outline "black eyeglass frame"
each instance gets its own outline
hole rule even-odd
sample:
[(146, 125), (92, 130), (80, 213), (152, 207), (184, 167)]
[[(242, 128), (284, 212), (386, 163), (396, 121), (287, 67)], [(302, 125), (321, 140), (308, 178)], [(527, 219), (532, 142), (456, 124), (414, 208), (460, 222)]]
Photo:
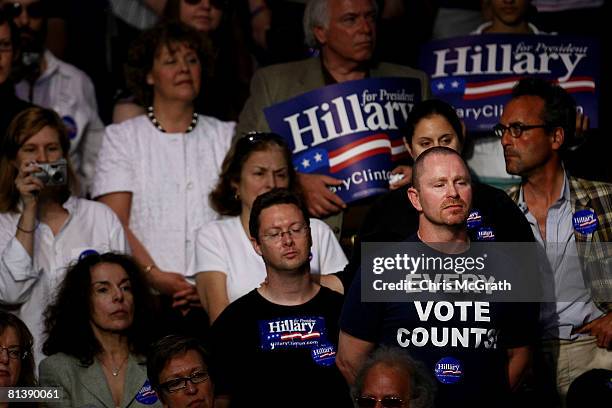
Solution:
[[(383, 408), (398, 408), (404, 406), (405, 400), (401, 398), (392, 396), (386, 396), (382, 398), (376, 398), (372, 396), (359, 396), (354, 398), (355, 402), (359, 408), (366, 408), (375, 407), (378, 402), (380, 402)], [(359, 402), (363, 400), (367, 401), (369, 405), (361, 405)], [(399, 405), (387, 405), (389, 401), (393, 401), (393, 403), (399, 403)]]
[[(181, 377), (173, 379), (159, 385), (159, 387), (168, 393), (175, 393), (185, 389), (187, 386), (187, 381), (191, 382), (191, 384), (195, 385), (203, 383), (209, 380), (210, 376), (208, 372), (204, 371), (197, 371), (186, 377)], [(179, 381), (182, 381), (182, 386), (174, 389), (170, 389), (170, 384), (179, 384)], [(194, 381), (194, 376), (205, 375), (200, 380)]]
[(10, 2), (5, 4), (2, 8), (3, 12), (8, 16), (12, 18), (19, 17), (25, 9), (28, 14), (29, 18), (42, 18), (47, 15), (47, 11), (46, 6), (43, 1), (38, 1), (26, 5), (16, 2)]
[(506, 131), (508, 131), (512, 138), (519, 138), (526, 131), (538, 128), (550, 129), (554, 126), (549, 125), (551, 124), (528, 125), (517, 122), (513, 122), (506, 126), (500, 123), (493, 126), (492, 131), (496, 137), (502, 138)]

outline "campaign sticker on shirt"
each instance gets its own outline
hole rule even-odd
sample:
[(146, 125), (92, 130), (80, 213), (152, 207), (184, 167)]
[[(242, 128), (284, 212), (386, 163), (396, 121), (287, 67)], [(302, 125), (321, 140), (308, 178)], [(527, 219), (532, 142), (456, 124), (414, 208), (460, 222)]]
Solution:
[(78, 129), (76, 121), (70, 116), (63, 116), (62, 119), (67, 129), (68, 133), (69, 139), (75, 139), (78, 133)]
[(479, 210), (475, 209), (473, 209), (469, 214), (467, 220), (467, 228), (470, 229), (474, 229), (480, 227), (482, 224), (482, 216)]
[(158, 401), (158, 397), (156, 393), (153, 389), (148, 379), (147, 379), (144, 384), (135, 397), (138, 402), (145, 405), (153, 405)]
[(99, 255), (99, 254), (96, 250), (92, 249), (87, 249), (83, 251), (79, 254), (78, 260), (81, 261), (87, 257), (90, 256), (95, 255)]
[(597, 229), (598, 225), (598, 220), (596, 215), (594, 211), (589, 209), (585, 209), (576, 212), (573, 216), (573, 226), (576, 231), (584, 235), (587, 235), (592, 233)]
[(336, 351), (334, 344), (323, 344), (318, 347), (313, 348), (311, 351), (312, 358), (315, 363), (320, 366), (330, 366), (335, 363)]
[(327, 338), (326, 332), (325, 319), (319, 316), (314, 317), (286, 317), (259, 321), (260, 342), (262, 351), (270, 351), (280, 349), (293, 349), (306, 348), (311, 349), (325, 343)]
[(479, 241), (495, 241), (495, 233), (492, 227), (481, 227), (477, 232), (476, 240)]
[(444, 357), (438, 361), (435, 365), (434, 372), (436, 377), (441, 383), (446, 384), (454, 384), (458, 382), (462, 379), (464, 373), (462, 363), (458, 360), (452, 357)]

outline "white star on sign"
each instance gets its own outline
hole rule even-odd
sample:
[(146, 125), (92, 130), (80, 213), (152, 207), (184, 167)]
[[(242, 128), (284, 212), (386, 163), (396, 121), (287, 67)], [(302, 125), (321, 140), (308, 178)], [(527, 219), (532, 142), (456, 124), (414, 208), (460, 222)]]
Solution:
[(443, 83), (441, 82), (437, 84), (437, 88), (440, 90), (444, 89), (445, 87)]
[(303, 168), (306, 168), (310, 166), (310, 164), (309, 160), (305, 159), (304, 159), (301, 164), (302, 164)]
[(451, 85), (453, 88), (457, 88), (459, 85), (458, 81), (453, 81), (451, 84)]
[(320, 162), (322, 159), (322, 155), (320, 153), (316, 153), (316, 156), (315, 154), (314, 158), (316, 162)]

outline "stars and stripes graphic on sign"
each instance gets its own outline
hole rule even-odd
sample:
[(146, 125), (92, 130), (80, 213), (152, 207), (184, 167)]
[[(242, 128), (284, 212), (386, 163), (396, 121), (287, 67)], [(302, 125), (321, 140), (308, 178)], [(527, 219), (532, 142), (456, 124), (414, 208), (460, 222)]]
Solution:
[(391, 160), (396, 161), (409, 155), (401, 139), (391, 141), (387, 134), (381, 133), (361, 138), (353, 142), (329, 151), (323, 148), (312, 148), (303, 154), (298, 156), (293, 159), (294, 166), (298, 172), (311, 173), (324, 167), (329, 167), (331, 173), (336, 173), (366, 158), (381, 154), (386, 154), (391, 155)]
[[(454, 94), (463, 94), (463, 100), (471, 100), (487, 98), (503, 95), (510, 94), (513, 88), (521, 77), (512, 77), (496, 80), (468, 83), (462, 78), (456, 78), (451, 77), (438, 80), (432, 82), (432, 91), (436, 96)], [(571, 93), (582, 92), (594, 92), (596, 88), (595, 83), (592, 77), (573, 77), (563, 82), (553, 81)]]

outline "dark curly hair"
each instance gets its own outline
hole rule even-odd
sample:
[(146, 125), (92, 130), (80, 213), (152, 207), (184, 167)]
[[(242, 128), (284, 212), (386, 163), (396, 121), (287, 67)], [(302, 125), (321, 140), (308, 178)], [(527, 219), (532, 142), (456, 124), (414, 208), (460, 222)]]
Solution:
[(44, 314), (45, 318), (45, 330), (48, 337), (43, 346), (43, 353), (48, 356), (61, 352), (76, 358), (83, 364), (88, 366), (92, 364), (95, 355), (102, 351), (100, 343), (95, 336), (90, 323), (92, 313), (91, 306), (91, 271), (94, 266), (103, 263), (115, 264), (121, 266), (126, 272), (130, 280), (134, 302), (134, 316), (132, 325), (126, 332), (131, 353), (145, 356), (150, 343), (156, 336), (154, 331), (155, 323), (153, 319), (156, 310), (151, 293), (140, 268), (133, 258), (127, 255), (109, 252), (102, 254), (93, 253), (89, 255), (81, 255), (80, 259), (69, 267), (55, 299), (47, 308)]
[(291, 153), (286, 143), (282, 137), (274, 133), (252, 132), (245, 135), (236, 141), (228, 152), (222, 164), (218, 183), (209, 196), (210, 204), (217, 213), (227, 216), (235, 216), (241, 213), (241, 202), (234, 189), (232, 183), (239, 183), (241, 171), (244, 164), (253, 152), (264, 151), (274, 147), (280, 148), (288, 166), (288, 173), (289, 179), (288, 188), (297, 192), (298, 188), (296, 181), (296, 173), (291, 160)]
[(145, 31), (134, 41), (129, 50), (125, 70), (126, 83), (128, 88), (134, 95), (138, 103), (144, 106), (150, 105), (153, 100), (153, 87), (147, 83), (147, 76), (151, 71), (156, 57), (163, 46), (170, 48), (176, 44), (185, 44), (196, 53), (200, 61), (201, 66), (205, 67), (209, 65), (207, 60), (208, 54), (201, 37), (195, 30), (177, 21), (164, 21)]
[(20, 375), (17, 381), (18, 382), (12, 386), (21, 387), (29, 387), (36, 386), (37, 384), (35, 373), (35, 365), (33, 353), (33, 339), (32, 335), (25, 324), (17, 317), (5, 311), (0, 311), (0, 334), (2, 334), (9, 328), (13, 328), (17, 335), (22, 355), (21, 360), (21, 368)]

